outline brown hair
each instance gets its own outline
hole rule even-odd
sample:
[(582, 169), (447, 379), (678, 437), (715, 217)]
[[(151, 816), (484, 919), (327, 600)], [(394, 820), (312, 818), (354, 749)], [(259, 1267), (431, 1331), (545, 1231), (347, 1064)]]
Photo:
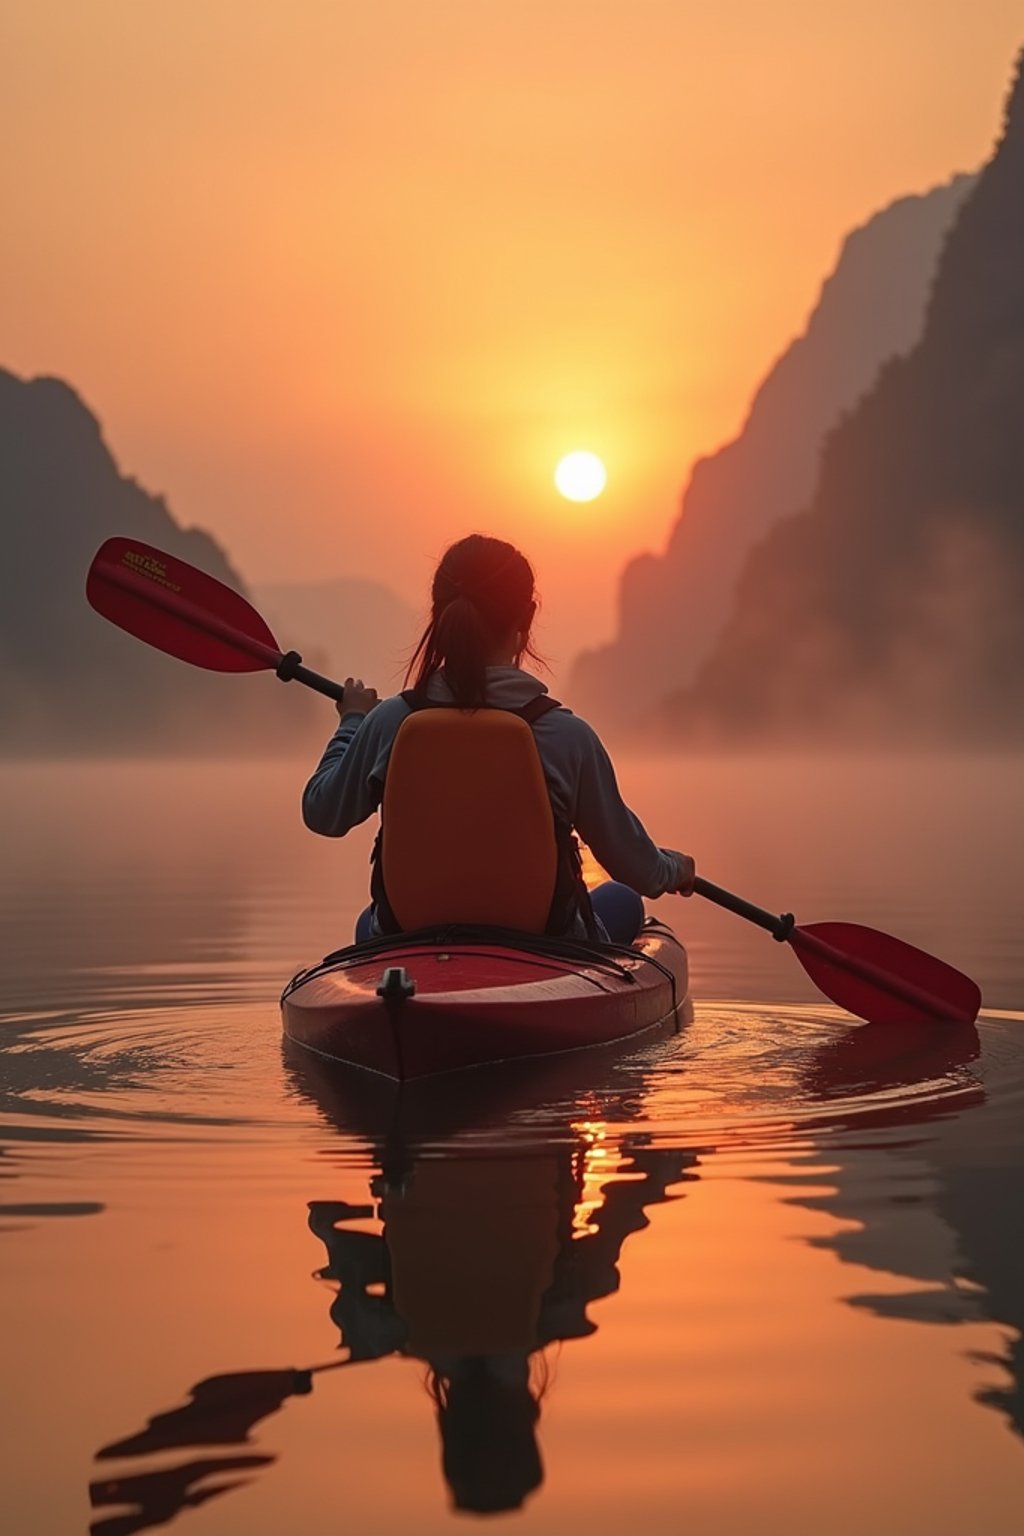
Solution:
[(424, 687), (436, 672), (442, 672), (458, 707), (472, 709), (484, 704), (487, 658), (510, 631), (518, 629), (521, 643), (515, 659), (517, 664), (525, 654), (537, 658), (530, 644), (530, 627), (535, 609), (534, 572), (525, 557), (509, 543), (482, 534), (471, 534), (448, 547), (433, 577), (431, 618), (413, 653), (405, 679), (416, 689)]

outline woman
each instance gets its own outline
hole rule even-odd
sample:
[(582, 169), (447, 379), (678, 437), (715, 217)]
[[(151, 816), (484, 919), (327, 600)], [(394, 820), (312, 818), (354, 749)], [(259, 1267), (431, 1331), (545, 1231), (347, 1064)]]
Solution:
[[(408, 667), (412, 689), (383, 701), (360, 679), (346, 679), (338, 727), (303, 794), (305, 825), (324, 836), (343, 836), (381, 807), (388, 846), (376, 848), (372, 905), (358, 919), (357, 940), (428, 924), (402, 915), (430, 910), (406, 891), (418, 879), (459, 891), (449, 915), (461, 922), (498, 921), (508, 925), (629, 944), (645, 920), (642, 897), (692, 893), (695, 868), (692, 857), (656, 846), (620, 796), (612, 764), (593, 728), (548, 696), (546, 687), (519, 664), (533, 654), (529, 638), (536, 609), (533, 571), (523, 555), (503, 541), (474, 533), (449, 547), (433, 578), (431, 618)], [(547, 918), (516, 921), (516, 914), (533, 909), (515, 894), (523, 873), (512, 868), (517, 854), (532, 861)], [(573, 832), (585, 842), (611, 878), (586, 897)], [(539, 760), (545, 805), (537, 808), (526, 787), (531, 755)], [(550, 870), (534, 850), (553, 837)], [(529, 730), (510, 731), (508, 715), (518, 716)], [(412, 718), (426, 712), (419, 725), (396, 740)], [(402, 902), (389, 899), (400, 886)], [(536, 818), (547, 817), (546, 832)]]

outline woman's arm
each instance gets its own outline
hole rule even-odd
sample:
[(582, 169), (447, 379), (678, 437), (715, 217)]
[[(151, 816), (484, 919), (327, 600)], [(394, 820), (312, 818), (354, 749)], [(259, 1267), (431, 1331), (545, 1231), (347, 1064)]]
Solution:
[(649, 836), (640, 820), (623, 801), (608, 753), (594, 731), (582, 721), (578, 721), (580, 754), (574, 822), (576, 830), (611, 877), (630, 886), (641, 895), (653, 898), (669, 892), (691, 894), (695, 870), (693, 860), (687, 855), (658, 847)]
[(381, 703), (368, 714), (347, 710), (327, 746), (319, 764), (305, 787), (302, 799), (303, 820), (310, 830), (325, 836), (341, 837), (372, 815), (380, 804), (387, 761), (397, 727), (408, 713), (408, 706), (397, 696)]

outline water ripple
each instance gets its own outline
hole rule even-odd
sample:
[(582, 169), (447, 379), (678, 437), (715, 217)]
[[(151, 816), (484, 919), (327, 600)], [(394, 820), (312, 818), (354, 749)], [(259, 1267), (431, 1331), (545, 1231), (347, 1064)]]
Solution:
[(94, 1010), (87, 1014), (9, 1014), (0, 1026), (0, 1135), (8, 1138), (113, 1135), (135, 1139), (221, 1135), (272, 1144), (299, 1131), (316, 1134), (324, 1155), (361, 1163), (371, 1149), (400, 1133), (424, 1151), (571, 1140), (581, 1124), (595, 1124), (653, 1142), (710, 1146), (742, 1156), (769, 1147), (782, 1151), (811, 1132), (849, 1138), (880, 1128), (918, 1125), (988, 1104), (987, 1121), (1018, 1115), (1024, 1100), (1024, 1063), (1018, 1013), (986, 1013), (978, 1030), (955, 1027), (856, 1025), (828, 1006), (773, 1007), (730, 1000), (700, 1004), (693, 1022), (672, 1040), (638, 1050), (599, 1055), (584, 1053), (412, 1086), (402, 1090), (286, 1049), (283, 1064), (277, 1007), (246, 1005)]

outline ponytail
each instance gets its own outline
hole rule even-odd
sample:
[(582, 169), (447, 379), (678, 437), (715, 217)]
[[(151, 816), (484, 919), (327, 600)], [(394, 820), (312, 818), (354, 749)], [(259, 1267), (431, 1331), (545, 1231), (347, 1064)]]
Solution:
[(459, 708), (474, 709), (485, 704), (487, 658), (511, 631), (518, 629), (521, 641), (516, 662), (525, 654), (535, 655), (530, 646), (529, 631), (535, 606), (533, 571), (526, 559), (509, 543), (481, 535), (472, 535), (449, 547), (439, 564), (433, 580), (431, 618), (413, 653), (405, 679), (417, 689), (425, 688), (435, 674), (441, 672)]

